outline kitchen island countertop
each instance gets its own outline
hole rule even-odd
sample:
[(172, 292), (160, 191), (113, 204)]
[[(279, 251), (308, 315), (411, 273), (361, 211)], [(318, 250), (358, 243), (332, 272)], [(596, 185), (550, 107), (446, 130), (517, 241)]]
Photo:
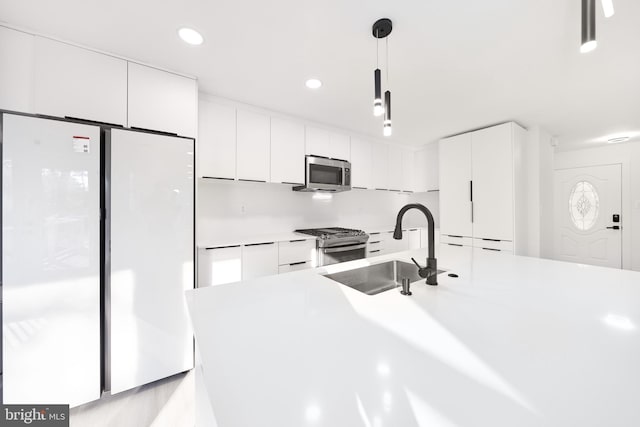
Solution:
[(417, 250), (186, 292), (202, 363), (204, 380), (219, 427), (250, 426), (412, 427), (417, 426), (581, 426), (640, 426), (640, 273), (501, 254), (479, 250), (464, 252), (443, 244), (440, 249), (439, 267), (449, 270), (439, 276), (439, 287), (430, 287), (421, 282), (412, 283), (413, 296), (402, 296), (396, 288), (370, 297), (321, 275), (393, 259), (425, 261), (426, 249)]

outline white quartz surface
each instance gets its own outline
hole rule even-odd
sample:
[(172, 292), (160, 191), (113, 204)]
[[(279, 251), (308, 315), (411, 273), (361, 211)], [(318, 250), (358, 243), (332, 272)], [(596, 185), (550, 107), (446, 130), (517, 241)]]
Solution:
[(283, 241), (300, 240), (307, 240), (314, 239), (316, 237), (300, 233), (290, 232), (286, 233), (273, 233), (248, 236), (223, 236), (213, 239), (199, 241), (197, 246), (200, 248), (207, 248), (232, 246), (261, 243), (279, 242)]
[(187, 295), (202, 362), (205, 381), (219, 427), (296, 426), (366, 427), (463, 426), (563, 426), (640, 426), (640, 273), (579, 265), (475, 250), (471, 255), (461, 256), (455, 247), (441, 246), (439, 266), (459, 275), (459, 279), (440, 274), (437, 288), (419, 282), (412, 284), (413, 297), (403, 296), (395, 289), (371, 297), (327, 279), (319, 274), (391, 259), (408, 259), (412, 256), (423, 262), (427, 249), (423, 249), (238, 283), (188, 291)]
[[(260, 243), (278, 242), (282, 241), (315, 239), (314, 236), (293, 232), (285, 232), (283, 233), (269, 233), (245, 236), (221, 236), (214, 238), (210, 238), (199, 240), (197, 246), (200, 248), (207, 248), (233, 246)], [(363, 228), (365, 232), (370, 233), (378, 232), (393, 231), (394, 225), (388, 226), (375, 226)], [(402, 227), (405, 229), (424, 228), (426, 227)], [(357, 225), (345, 228), (353, 228), (358, 229)]]

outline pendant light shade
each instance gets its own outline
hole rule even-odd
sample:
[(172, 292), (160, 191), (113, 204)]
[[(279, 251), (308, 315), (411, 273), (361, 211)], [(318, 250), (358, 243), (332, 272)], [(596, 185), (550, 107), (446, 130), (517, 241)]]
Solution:
[(391, 95), (390, 91), (385, 91), (385, 115), (383, 125), (383, 136), (392, 136), (391, 108)]
[(373, 110), (374, 116), (379, 116), (383, 115), (384, 111), (381, 88), (381, 72), (379, 68), (374, 71), (374, 105)]
[(596, 0), (582, 0), (582, 29), (581, 38), (582, 42), (580, 50), (581, 53), (586, 53), (592, 51), (597, 47), (596, 34), (596, 25), (595, 4)]

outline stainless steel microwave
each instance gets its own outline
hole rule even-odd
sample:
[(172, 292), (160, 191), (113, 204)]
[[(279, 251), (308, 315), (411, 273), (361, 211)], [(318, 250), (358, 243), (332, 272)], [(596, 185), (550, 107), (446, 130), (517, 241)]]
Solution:
[(351, 190), (351, 166), (350, 162), (344, 160), (334, 159), (310, 155), (305, 155), (305, 185), (292, 188), (295, 191), (304, 191), (311, 192), (315, 191), (326, 192), (338, 192)]

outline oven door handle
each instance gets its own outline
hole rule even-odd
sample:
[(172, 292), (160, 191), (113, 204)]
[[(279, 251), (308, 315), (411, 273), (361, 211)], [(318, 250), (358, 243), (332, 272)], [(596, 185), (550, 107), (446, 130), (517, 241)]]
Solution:
[(366, 248), (366, 243), (363, 244), (343, 246), (330, 248), (321, 248), (322, 253), (329, 253), (344, 252), (353, 250), (362, 249)]

